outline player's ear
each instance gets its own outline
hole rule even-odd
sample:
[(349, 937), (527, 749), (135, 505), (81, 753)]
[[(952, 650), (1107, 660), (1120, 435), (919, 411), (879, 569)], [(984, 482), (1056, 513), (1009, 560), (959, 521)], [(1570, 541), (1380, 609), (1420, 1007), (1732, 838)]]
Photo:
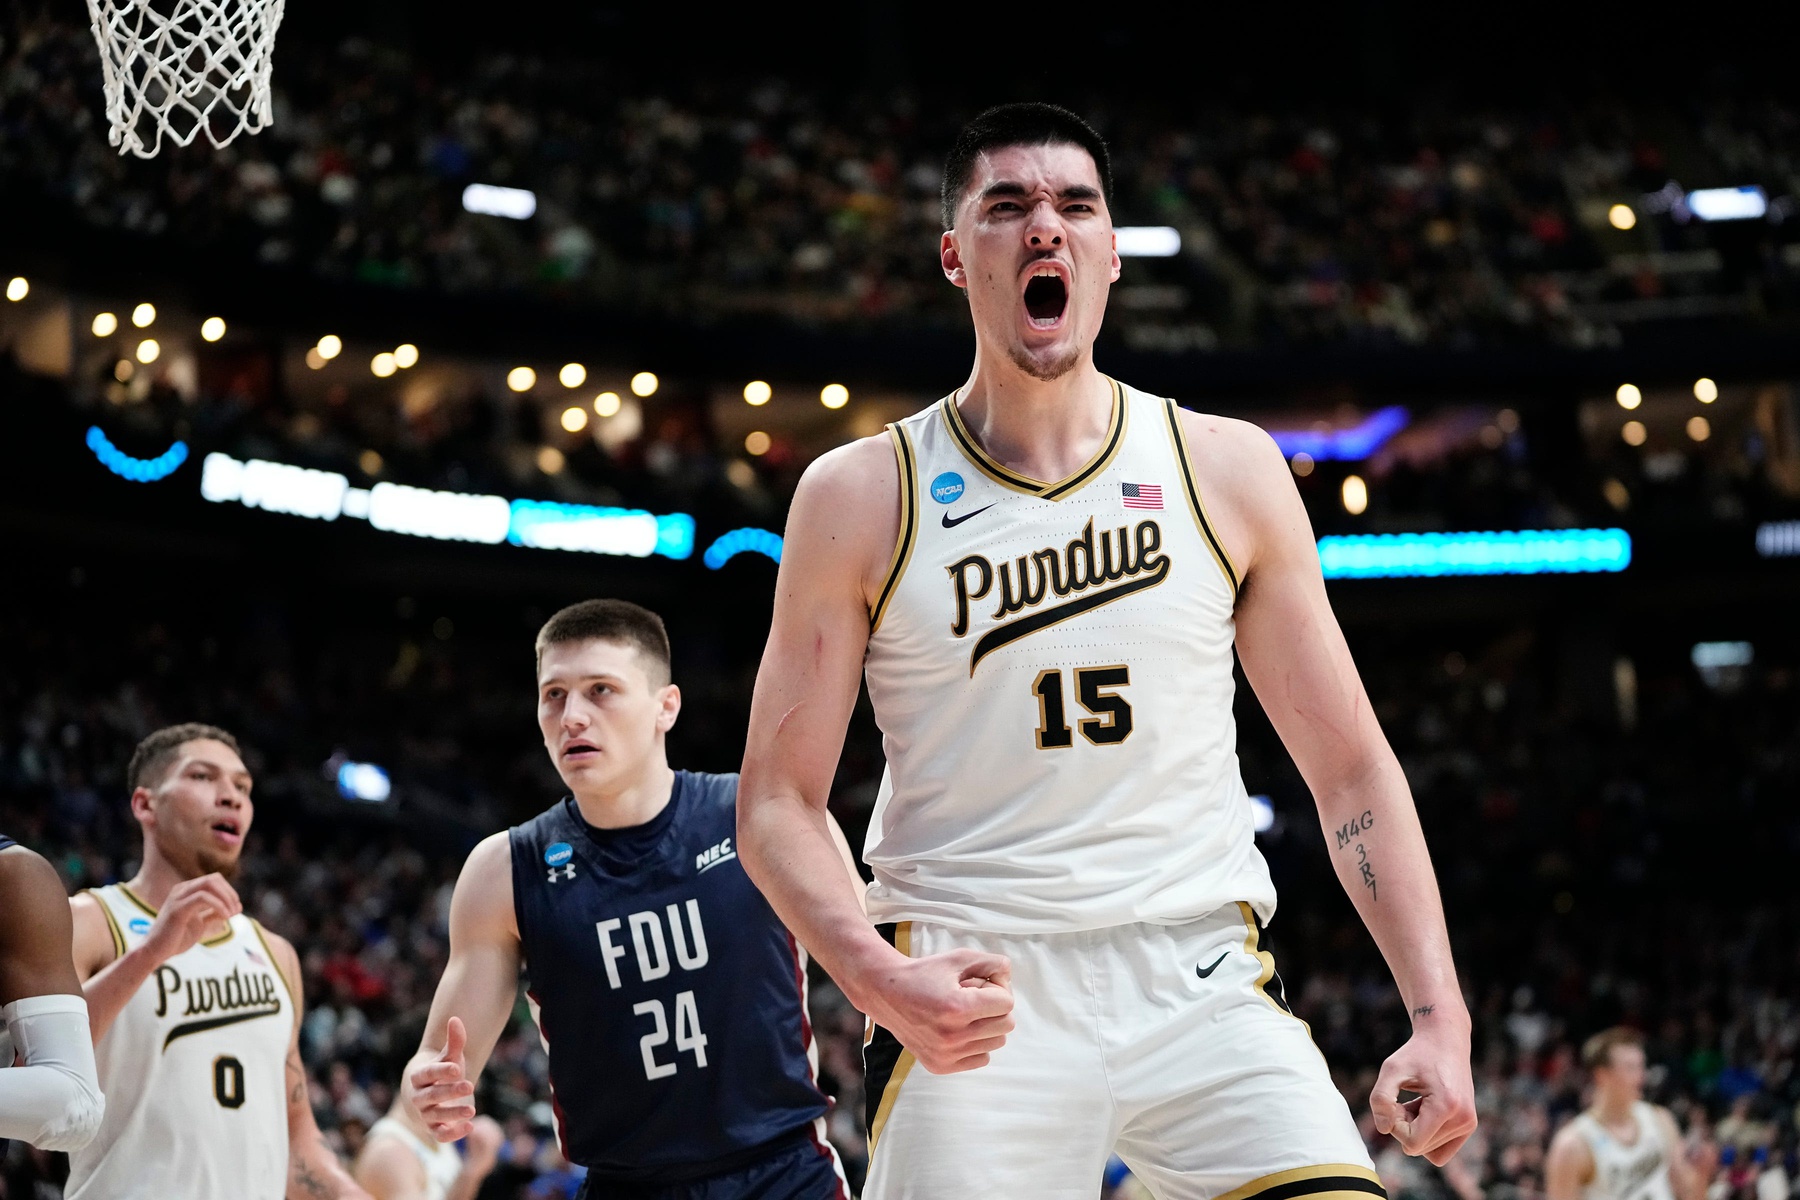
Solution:
[(1116, 231), (1112, 236), (1112, 248), (1109, 281), (1115, 283), (1120, 279), (1122, 272), (1122, 261), (1116, 247)]
[(679, 714), (681, 706), (681, 696), (678, 686), (671, 683), (661, 689), (659, 695), (659, 709), (656, 720), (657, 732), (666, 733), (673, 727)]
[(940, 248), (941, 265), (946, 278), (955, 286), (966, 289), (968, 285), (966, 271), (961, 258), (955, 230), (949, 230), (942, 233)]
[(130, 806), (133, 817), (141, 822), (149, 818), (154, 819), (153, 794), (147, 787), (138, 786), (132, 793), (130, 799)]

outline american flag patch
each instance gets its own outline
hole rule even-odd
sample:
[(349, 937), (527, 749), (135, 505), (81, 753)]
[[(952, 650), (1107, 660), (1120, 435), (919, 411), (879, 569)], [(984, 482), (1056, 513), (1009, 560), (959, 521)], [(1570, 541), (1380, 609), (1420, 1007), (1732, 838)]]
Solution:
[(1163, 506), (1162, 490), (1160, 485), (1125, 482), (1121, 484), (1123, 506), (1132, 509), (1144, 509), (1161, 510)]

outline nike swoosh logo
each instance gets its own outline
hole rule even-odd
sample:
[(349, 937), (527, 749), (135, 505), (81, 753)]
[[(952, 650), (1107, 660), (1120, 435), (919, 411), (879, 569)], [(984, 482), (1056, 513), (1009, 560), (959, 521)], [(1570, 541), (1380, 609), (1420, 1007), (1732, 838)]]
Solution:
[(947, 511), (942, 516), (942, 526), (947, 529), (952, 528), (988, 510), (994, 505), (991, 504), (980, 509), (974, 510), (958, 517), (953, 518)]
[(1204, 979), (1208, 978), (1218, 967), (1228, 955), (1229, 952), (1224, 952), (1210, 965), (1203, 968), (1196, 966), (1196, 972), (1199, 978)]
[(283, 1009), (277, 1001), (272, 1007), (261, 1008), (183, 1024), (175, 1027), (166, 1036), (163, 1048), (166, 1052), (169, 1045), (178, 1038), (264, 1017), (279, 1015)]
[(1046, 608), (990, 630), (977, 641), (971, 652), (970, 677), (982, 658), (1014, 641), (1163, 582), (1170, 571), (1171, 560), (1164, 557), (1156, 571), (1126, 583), (1088, 592), (1073, 600)]

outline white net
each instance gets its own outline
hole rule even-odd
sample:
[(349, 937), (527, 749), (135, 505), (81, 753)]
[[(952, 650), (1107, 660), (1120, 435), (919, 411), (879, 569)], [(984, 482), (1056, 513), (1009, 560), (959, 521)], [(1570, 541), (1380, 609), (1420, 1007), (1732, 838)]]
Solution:
[(203, 133), (214, 147), (223, 147), (241, 133), (257, 133), (271, 124), (270, 78), (273, 43), (283, 14), (284, 0), (88, 0), (92, 27), (100, 49), (111, 144), (146, 159), (157, 155), (165, 138), (185, 147)]

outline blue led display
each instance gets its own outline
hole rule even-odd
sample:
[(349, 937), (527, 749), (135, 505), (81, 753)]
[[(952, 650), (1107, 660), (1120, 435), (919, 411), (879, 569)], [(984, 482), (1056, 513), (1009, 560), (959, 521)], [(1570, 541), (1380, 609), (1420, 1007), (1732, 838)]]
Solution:
[(750, 552), (763, 554), (778, 563), (782, 560), (783, 538), (779, 535), (761, 528), (745, 527), (730, 531), (716, 539), (703, 554), (703, 561), (708, 568), (719, 569), (736, 554)]
[(1409, 423), (1408, 411), (1399, 405), (1378, 409), (1352, 428), (1325, 430), (1269, 430), (1270, 435), (1287, 458), (1303, 452), (1316, 461), (1361, 461), (1370, 457)]
[(695, 521), (691, 515), (681, 513), (657, 515), (644, 510), (518, 499), (512, 501), (507, 541), (521, 546), (645, 557), (655, 554), (682, 561), (692, 555), (695, 541)]
[(1614, 572), (1625, 570), (1632, 558), (1631, 536), (1621, 529), (1599, 529), (1329, 536), (1319, 539), (1318, 550), (1326, 579), (1338, 579)]
[(133, 482), (152, 482), (166, 478), (185, 462), (189, 452), (186, 444), (178, 439), (162, 454), (150, 459), (139, 459), (126, 454), (114, 446), (98, 426), (91, 426), (86, 435), (86, 443), (103, 466), (116, 475)]

